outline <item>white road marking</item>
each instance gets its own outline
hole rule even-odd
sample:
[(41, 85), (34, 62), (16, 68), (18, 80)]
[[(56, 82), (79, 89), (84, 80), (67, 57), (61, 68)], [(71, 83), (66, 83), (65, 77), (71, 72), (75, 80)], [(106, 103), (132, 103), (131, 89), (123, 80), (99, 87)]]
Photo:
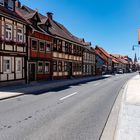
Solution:
[(98, 83), (94, 84), (94, 86), (96, 86), (100, 84), (101, 83)]
[(77, 94), (79, 92), (75, 92), (71, 94), (61, 98), (58, 100), (62, 100), (61, 101), (66, 99)]

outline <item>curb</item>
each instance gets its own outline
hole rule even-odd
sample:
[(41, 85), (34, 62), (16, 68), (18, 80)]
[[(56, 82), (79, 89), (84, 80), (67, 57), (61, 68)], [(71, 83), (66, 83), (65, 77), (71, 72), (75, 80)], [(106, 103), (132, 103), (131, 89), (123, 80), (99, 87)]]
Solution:
[(106, 123), (102, 134), (100, 138), (100, 140), (114, 140), (116, 133), (116, 131), (118, 123), (118, 118), (120, 117), (118, 117), (120, 113), (121, 106), (125, 90), (128, 83), (128, 80), (121, 88), (118, 95), (117, 96), (114, 102), (114, 104), (111, 110), (108, 118)]
[(121, 122), (121, 116), (123, 108), (123, 105), (126, 98), (126, 93), (128, 86), (129, 82), (131, 79), (127, 82), (127, 84), (124, 91), (122, 99), (121, 106), (119, 113), (119, 115), (118, 119), (115, 133), (114, 138), (114, 140), (118, 140), (119, 130)]

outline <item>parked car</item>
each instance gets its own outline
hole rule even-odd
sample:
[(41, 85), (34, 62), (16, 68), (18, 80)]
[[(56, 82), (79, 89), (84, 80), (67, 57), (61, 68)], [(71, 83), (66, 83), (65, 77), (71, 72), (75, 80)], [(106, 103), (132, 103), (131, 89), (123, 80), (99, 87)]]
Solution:
[(118, 72), (118, 74), (123, 74), (123, 70), (121, 69), (119, 69)]

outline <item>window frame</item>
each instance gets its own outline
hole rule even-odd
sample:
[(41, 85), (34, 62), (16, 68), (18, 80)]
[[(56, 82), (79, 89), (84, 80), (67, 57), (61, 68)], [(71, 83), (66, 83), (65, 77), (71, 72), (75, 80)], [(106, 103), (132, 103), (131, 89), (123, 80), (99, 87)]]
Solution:
[[(52, 43), (48, 42), (46, 42), (46, 47), (46, 52), (50, 52), (51, 51)], [(47, 46), (48, 45), (50, 45), (50, 47)], [(47, 49), (48, 48), (50, 49)]]
[[(11, 73), (12, 69), (12, 62), (11, 64), (12, 60), (11, 62), (11, 57), (4, 57), (3, 60), (3, 73), (7, 74), (10, 73)], [(9, 69), (7, 69), (7, 64), (6, 66), (5, 61), (9, 60), (7, 61), (9, 61)]]
[[(44, 73), (43, 72), (43, 62), (42, 61), (38, 61), (37, 72), (40, 74)], [(39, 67), (42, 67), (42, 71), (38, 70), (41, 68)], [(38, 65), (41, 64), (42, 64), (42, 66)]]
[[(22, 71), (22, 59), (20, 58), (16, 58), (16, 71), (17, 73), (21, 73)], [(17, 66), (18, 63), (19, 65), (18, 61), (19, 62), (20, 60), (20, 65)], [(20, 68), (19, 70), (17, 69)], [(19, 66), (21, 67), (18, 67)]]
[[(5, 39), (9, 41), (10, 39), (10, 41), (13, 40), (13, 25), (8, 23), (5, 23)], [(10, 30), (9, 31), (9, 29), (10, 29)], [(7, 37), (7, 35), (8, 35), (8, 36)]]
[[(46, 61), (44, 65), (44, 69), (45, 73), (50, 73), (50, 66), (50, 62)], [(49, 67), (47, 72), (45, 68), (47, 63), (48, 65), (49, 63)]]
[[(38, 41), (34, 39), (32, 39), (31, 42), (31, 47), (33, 51), (37, 51), (38, 49)], [(36, 49), (33, 48), (33, 42), (34, 40), (37, 44), (36, 45)]]
[[(55, 59), (53, 62), (53, 72), (57, 72), (58, 71), (57, 62)], [(54, 68), (54, 66), (55, 66), (55, 67)]]
[(57, 68), (58, 66), (58, 71), (61, 72), (62, 72), (62, 61), (58, 61), (58, 65)]
[[(13, 11), (14, 9), (14, 3), (13, 2), (15, 1), (11, 0), (8, 0), (8, 9)], [(11, 2), (11, 3), (10, 4), (10, 2)], [(10, 5), (11, 4), (13, 5)]]
[(4, 0), (2, 0), (3, 2), (0, 1), (0, 5), (4, 6)]
[[(23, 29), (21, 28), (17, 28), (17, 38), (17, 42), (23, 42)], [(21, 32), (22, 33), (18, 32), (18, 31), (19, 29)], [(22, 40), (21, 38), (22, 36)]]
[[(40, 52), (44, 52), (45, 50), (45, 42), (41, 41), (39, 41), (39, 50)], [(44, 45), (43, 49), (41, 49), (41, 43), (44, 44)]]

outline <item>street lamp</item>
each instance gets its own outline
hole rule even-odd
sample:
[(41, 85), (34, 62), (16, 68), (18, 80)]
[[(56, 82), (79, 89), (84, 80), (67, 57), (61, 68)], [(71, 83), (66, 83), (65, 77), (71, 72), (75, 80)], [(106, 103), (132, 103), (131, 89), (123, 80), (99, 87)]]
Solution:
[[(133, 45), (132, 49), (134, 52), (135, 48), (135, 47), (140, 48), (140, 45)], [(139, 60), (140, 60), (139, 56), (138, 59)]]

